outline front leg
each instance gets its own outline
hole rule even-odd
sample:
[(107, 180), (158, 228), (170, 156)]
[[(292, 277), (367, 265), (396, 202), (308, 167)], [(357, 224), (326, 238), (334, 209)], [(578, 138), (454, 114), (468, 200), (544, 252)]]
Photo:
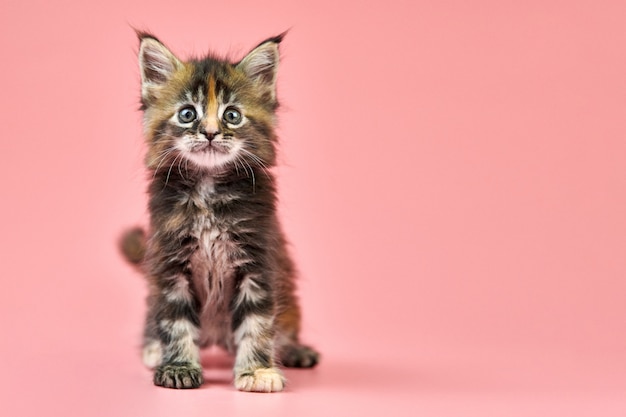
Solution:
[[(195, 248), (194, 240), (189, 238), (182, 241), (182, 245), (177, 247), (176, 253), (170, 253), (167, 257), (163, 256), (152, 264), (152, 272), (157, 288), (157, 293), (152, 299), (149, 320), (152, 324), (151, 336), (156, 338), (162, 353), (158, 365), (155, 369), (154, 380), (155, 385), (171, 388), (198, 388), (203, 382), (202, 369), (199, 359), (199, 325), (198, 302), (192, 290), (190, 264), (189, 259)], [(161, 250), (162, 254), (170, 252)]]
[(274, 359), (274, 337), (275, 333), (274, 314), (274, 297), (271, 290), (271, 285), (264, 276), (259, 273), (243, 272), (235, 291), (231, 306), (233, 318), (232, 325), (237, 350), (234, 371), (236, 388), (242, 391), (269, 392), (283, 391), (285, 379), (280, 370), (276, 367)]
[(170, 388), (198, 388), (203, 382), (202, 369), (199, 358), (198, 336), (199, 338), (198, 317), (193, 306), (181, 300), (168, 300), (166, 294), (159, 302), (156, 322), (158, 335), (163, 353), (161, 364), (156, 367), (154, 375), (154, 385)]

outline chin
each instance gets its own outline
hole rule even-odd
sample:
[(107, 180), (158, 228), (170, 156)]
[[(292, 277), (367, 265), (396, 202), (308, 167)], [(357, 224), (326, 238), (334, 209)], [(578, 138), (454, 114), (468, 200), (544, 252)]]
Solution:
[(206, 150), (208, 151), (194, 152), (186, 152), (184, 156), (187, 159), (199, 168), (203, 168), (209, 171), (219, 171), (234, 161), (236, 156), (232, 153), (225, 153), (213, 150)]

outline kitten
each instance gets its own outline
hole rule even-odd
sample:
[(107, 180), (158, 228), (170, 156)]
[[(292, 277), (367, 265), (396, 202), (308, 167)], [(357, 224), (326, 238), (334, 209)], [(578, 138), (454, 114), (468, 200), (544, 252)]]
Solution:
[(148, 278), (150, 289), (143, 347), (144, 364), (154, 369), (154, 384), (171, 388), (196, 388), (203, 383), (198, 349), (216, 344), (235, 354), (234, 384), (240, 391), (280, 392), (286, 383), (278, 364), (290, 367), (312, 367), (318, 363), (318, 352), (299, 343), (300, 311), (294, 292), (295, 269), (286, 249), (286, 242), (277, 218), (275, 180), (270, 168), (275, 165), (276, 153), (275, 113), (277, 108), (276, 83), (281, 35), (264, 41), (236, 64), (211, 56), (198, 60), (181, 61), (158, 39), (147, 33), (138, 33), (140, 42), (141, 100), (144, 117), (144, 132), (148, 146), (146, 162), (150, 177), (149, 192), (150, 227), (148, 232), (138, 229), (127, 232), (122, 240), (122, 250), (128, 261), (138, 266)]

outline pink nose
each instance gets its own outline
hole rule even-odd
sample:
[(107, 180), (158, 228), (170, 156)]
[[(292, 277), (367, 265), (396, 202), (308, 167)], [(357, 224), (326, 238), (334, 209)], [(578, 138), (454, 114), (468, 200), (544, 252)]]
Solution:
[(209, 141), (211, 141), (220, 133), (222, 133), (218, 130), (214, 130), (210, 131), (203, 128), (201, 128), (200, 131), (200, 133), (204, 135)]
[(205, 120), (201, 127), (201, 133), (202, 133), (210, 140), (211, 140), (220, 132), (219, 127), (218, 121), (214, 118), (210, 118)]

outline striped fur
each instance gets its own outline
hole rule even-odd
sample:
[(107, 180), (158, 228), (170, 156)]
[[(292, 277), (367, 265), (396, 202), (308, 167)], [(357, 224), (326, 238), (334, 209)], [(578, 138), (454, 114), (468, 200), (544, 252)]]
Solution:
[(181, 61), (151, 34), (139, 33), (140, 43), (139, 57), (142, 79), (142, 108), (144, 112), (144, 130), (148, 146), (146, 164), (150, 173), (149, 198), (150, 227), (147, 233), (134, 228), (122, 241), (122, 251), (130, 262), (139, 266), (148, 278), (150, 290), (144, 340), (144, 362), (155, 369), (154, 384), (174, 388), (195, 388), (202, 384), (202, 369), (199, 362), (199, 348), (217, 344), (235, 354), (235, 386), (240, 390), (269, 392), (282, 390), (285, 381), (277, 365), (312, 367), (318, 362), (318, 353), (299, 343), (300, 312), (294, 292), (295, 268), (286, 250), (286, 242), (277, 220), (275, 180), (272, 171), (276, 157), (275, 112), (278, 106), (275, 89), (279, 44), (283, 35), (264, 41), (236, 64), (210, 56), (200, 60)]

